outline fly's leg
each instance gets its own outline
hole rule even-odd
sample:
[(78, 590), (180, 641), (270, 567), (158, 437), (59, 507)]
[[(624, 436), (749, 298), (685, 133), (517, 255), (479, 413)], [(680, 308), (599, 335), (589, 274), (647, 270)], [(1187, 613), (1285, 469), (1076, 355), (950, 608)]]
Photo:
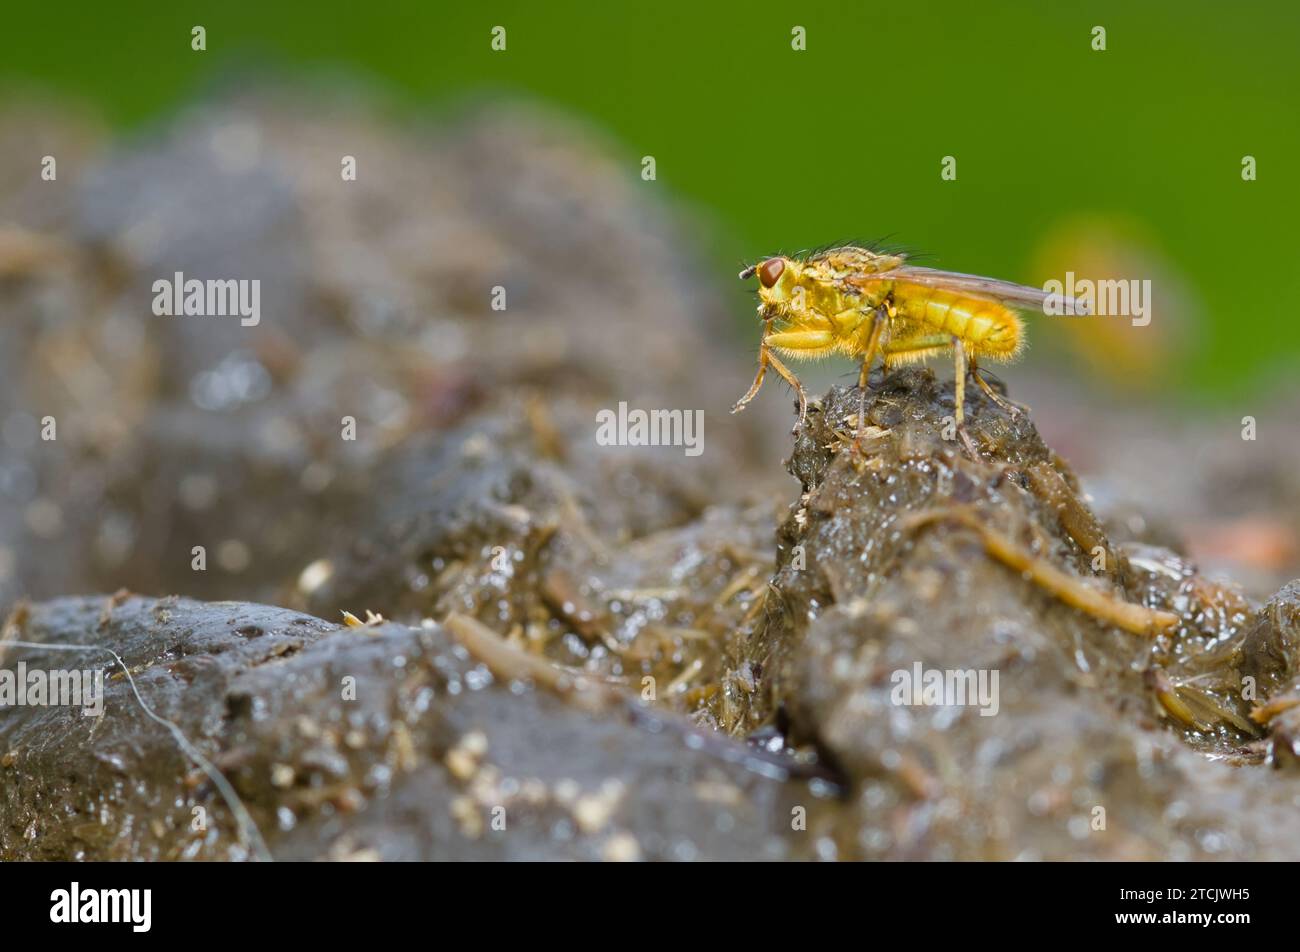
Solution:
[(881, 344), (888, 318), (892, 315), (892, 306), (886, 302), (881, 304), (874, 310), (862, 361), (859, 378), (859, 412), (857, 418), (856, 434), (859, 438), (866, 430), (866, 397), (871, 366), (881, 348)]
[(771, 331), (771, 320), (764, 318), (763, 333), (760, 341), (759, 364), (755, 378), (750, 388), (733, 406), (730, 412), (736, 414), (743, 410), (756, 395), (761, 387), (769, 364), (770, 352), (767, 346), (767, 340)]
[(803, 424), (806, 418), (807, 402), (806, 392), (797, 378), (774, 354), (769, 345), (769, 341), (789, 335), (775, 334), (777, 335), (765, 335), (760, 344), (759, 367), (754, 381), (749, 390), (732, 408), (731, 413), (740, 412), (753, 398), (761, 387), (768, 365), (774, 369), (795, 389), (799, 402), (799, 423)]
[(895, 364), (916, 361), (941, 352), (951, 346), (951, 336), (946, 334), (932, 334), (887, 341), (883, 348), (886, 370)]
[(769, 360), (769, 353), (764, 343), (760, 345), (759, 364), (755, 379), (746, 394), (735, 403), (731, 410), (732, 415), (742, 411), (755, 396), (761, 388), (766, 372)]
[(954, 335), (953, 342), (955, 357), (955, 419), (957, 432), (960, 439), (969, 456), (973, 459), (978, 459), (978, 454), (971, 438), (965, 426), (964, 406), (965, 402), (965, 380), (968, 370), (967, 358), (964, 343)]
[(856, 420), (854, 444), (855, 451), (861, 446), (859, 442), (866, 429), (866, 397), (871, 360), (871, 355), (864, 355), (861, 366), (858, 385), (859, 389), (859, 407)]
[(834, 332), (829, 329), (814, 330), (787, 330), (768, 334), (763, 338), (762, 346), (766, 353), (766, 362), (782, 376), (797, 393), (799, 402), (799, 425), (805, 423), (808, 403), (806, 393), (798, 379), (773, 352), (773, 348), (797, 353), (805, 352), (807, 356), (820, 356), (833, 351), (836, 341)]
[(805, 423), (808, 403), (806, 392), (797, 378), (776, 356), (768, 351), (768, 362), (791, 386), (796, 392), (799, 404), (799, 425), (801, 426)]
[(967, 373), (967, 364), (964, 346), (960, 338), (954, 337), (955, 367), (956, 378), (955, 385), (955, 421), (959, 430), (964, 427), (964, 402), (965, 380)]
[(1019, 418), (1028, 408), (1014, 403), (1001, 395), (989, 384), (979, 372), (976, 358), (972, 355), (969, 362), (971, 376), (980, 387), (986, 396), (1007, 413), (1014, 418)]

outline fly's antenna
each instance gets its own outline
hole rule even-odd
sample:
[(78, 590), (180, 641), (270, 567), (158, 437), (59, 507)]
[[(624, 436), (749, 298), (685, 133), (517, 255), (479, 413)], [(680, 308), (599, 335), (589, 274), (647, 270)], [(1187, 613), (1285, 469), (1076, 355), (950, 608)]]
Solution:
[(740, 280), (747, 280), (753, 277), (757, 269), (757, 265), (749, 265), (742, 270), (739, 274)]

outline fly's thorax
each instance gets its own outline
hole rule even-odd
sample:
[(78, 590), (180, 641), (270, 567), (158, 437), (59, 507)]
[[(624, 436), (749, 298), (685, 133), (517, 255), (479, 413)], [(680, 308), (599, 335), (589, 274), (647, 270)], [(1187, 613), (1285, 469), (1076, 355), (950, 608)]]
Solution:
[(816, 265), (829, 273), (841, 278), (850, 275), (876, 274), (893, 269), (904, 263), (904, 258), (899, 255), (882, 254), (858, 247), (848, 246), (832, 250), (816, 260)]
[(895, 288), (894, 281), (873, 281), (859, 292), (846, 297), (849, 304), (864, 309), (874, 309), (892, 296)]
[(847, 310), (874, 308), (888, 293), (888, 287), (873, 288), (866, 295), (857, 289), (847, 287), (839, 280), (821, 273), (818, 269), (794, 266), (786, 269), (781, 281), (771, 290), (780, 294), (773, 296), (774, 302), (779, 302), (779, 311), (790, 321), (831, 318)]
[(845, 297), (835, 285), (816, 276), (805, 273), (804, 277), (800, 284), (799, 293), (803, 300), (803, 310), (813, 311), (822, 316), (833, 316), (843, 309)]

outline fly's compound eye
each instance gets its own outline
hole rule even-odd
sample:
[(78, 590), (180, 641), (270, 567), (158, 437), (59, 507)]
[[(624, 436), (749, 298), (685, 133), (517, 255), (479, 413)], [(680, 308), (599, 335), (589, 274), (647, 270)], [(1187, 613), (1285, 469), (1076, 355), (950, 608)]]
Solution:
[(778, 281), (785, 267), (784, 260), (780, 258), (770, 258), (759, 267), (758, 272), (761, 285), (766, 288), (772, 288)]

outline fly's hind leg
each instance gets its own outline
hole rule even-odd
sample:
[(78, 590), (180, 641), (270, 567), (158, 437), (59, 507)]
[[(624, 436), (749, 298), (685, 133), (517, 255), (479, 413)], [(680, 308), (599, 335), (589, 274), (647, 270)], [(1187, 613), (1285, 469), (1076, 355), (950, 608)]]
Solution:
[(965, 426), (964, 406), (965, 402), (965, 380), (968, 370), (967, 358), (965, 346), (960, 339), (954, 336), (953, 341), (955, 357), (955, 420), (957, 433), (969, 456), (973, 459), (978, 458), (978, 454), (971, 438)]
[(978, 369), (976, 357), (972, 355), (969, 360), (969, 369), (972, 377), (987, 397), (1012, 417), (1017, 418), (1027, 412), (1028, 408), (1015, 403), (997, 392), (984, 378)]

